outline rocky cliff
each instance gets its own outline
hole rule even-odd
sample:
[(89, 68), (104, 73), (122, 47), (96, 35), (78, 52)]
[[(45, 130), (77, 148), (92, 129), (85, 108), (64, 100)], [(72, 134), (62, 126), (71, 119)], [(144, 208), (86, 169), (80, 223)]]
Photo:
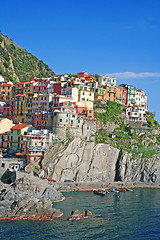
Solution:
[(13, 184), (9, 185), (0, 183), (0, 219), (30, 219), (35, 220), (39, 219), (44, 220), (55, 218), (64, 215), (60, 211), (53, 208), (52, 205), (52, 201), (57, 201), (63, 199), (63, 195), (59, 192), (52, 186), (48, 184), (47, 180), (42, 180), (36, 177), (28, 175), (29, 174), (24, 174), (21, 178), (17, 179)]
[(116, 181), (128, 182), (147, 183), (151, 183), (160, 184), (160, 154), (156, 154), (149, 158), (145, 157), (140, 153), (133, 157), (132, 153), (125, 152), (113, 147), (108, 144), (101, 143), (97, 144), (83, 140), (79, 138), (75, 138), (69, 145), (58, 144), (48, 152), (45, 154), (44, 158), (41, 163), (42, 171), (45, 177), (48, 177), (56, 180), (57, 181), (63, 182), (66, 180), (74, 180), (78, 182), (95, 182), (112, 183)]

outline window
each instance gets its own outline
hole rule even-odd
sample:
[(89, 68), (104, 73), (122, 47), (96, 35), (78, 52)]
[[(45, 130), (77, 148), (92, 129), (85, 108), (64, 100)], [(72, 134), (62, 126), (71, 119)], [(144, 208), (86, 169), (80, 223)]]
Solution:
[(72, 115), (73, 118), (75, 118), (75, 115)]
[(78, 120), (78, 123), (80, 123), (80, 120)]
[(17, 130), (17, 134), (20, 134), (20, 130)]
[(60, 122), (62, 122), (62, 119), (60, 119)]

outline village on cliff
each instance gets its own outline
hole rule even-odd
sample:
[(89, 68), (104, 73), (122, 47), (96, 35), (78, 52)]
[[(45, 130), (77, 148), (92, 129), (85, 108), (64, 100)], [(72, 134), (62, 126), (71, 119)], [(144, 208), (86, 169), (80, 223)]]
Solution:
[(19, 82), (14, 85), (12, 82), (8, 82), (0, 75), (0, 157), (1, 175), (8, 167), (17, 170), (23, 168), (28, 164), (43, 158), (45, 152), (54, 147), (57, 142), (65, 138), (68, 131), (73, 136), (87, 136), (90, 129), (90, 122), (93, 122), (95, 118), (95, 108), (100, 108), (107, 109), (107, 104), (109, 101), (118, 103), (125, 107), (125, 114), (124, 121), (146, 123), (146, 111), (148, 111), (147, 96), (144, 90), (138, 89), (134, 86), (126, 84), (120, 84), (118, 87), (116, 78), (94, 75), (90, 75), (86, 72), (81, 72), (77, 74), (60, 75), (53, 78), (39, 78), (35, 77), (25, 82)]

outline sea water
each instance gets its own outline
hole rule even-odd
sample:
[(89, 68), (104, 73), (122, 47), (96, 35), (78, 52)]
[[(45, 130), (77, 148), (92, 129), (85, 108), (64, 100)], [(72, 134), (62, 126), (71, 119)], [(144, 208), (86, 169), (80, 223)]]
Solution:
[[(25, 220), (0, 221), (0, 239), (24, 239), (30, 240), (35, 239), (37, 240), (42, 239), (84, 239), (115, 239), (119, 240), (130, 239), (160, 239), (160, 189), (134, 189), (133, 192), (110, 193), (105, 196), (96, 195), (92, 192), (82, 192), (64, 193), (65, 197), (69, 199), (62, 202), (53, 204), (55, 208), (60, 209), (64, 212), (64, 216), (61, 218), (48, 221), (23, 221)], [(70, 215), (71, 211), (75, 209), (90, 210), (93, 214), (93, 216), (86, 219), (82, 219), (78, 221), (67, 221), (67, 219)]]

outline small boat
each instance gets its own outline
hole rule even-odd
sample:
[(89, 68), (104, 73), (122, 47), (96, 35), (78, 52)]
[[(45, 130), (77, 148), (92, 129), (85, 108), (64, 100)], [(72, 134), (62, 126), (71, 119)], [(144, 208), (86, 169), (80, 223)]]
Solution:
[(110, 191), (118, 193), (120, 191), (115, 189), (110, 189)]
[(93, 193), (98, 195), (105, 196), (106, 194), (106, 192), (100, 189), (96, 190), (93, 190)]
[(116, 190), (118, 190), (120, 192), (125, 192), (125, 190), (123, 189), (116, 188)]
[(126, 188), (126, 191), (133, 191), (133, 189)]

